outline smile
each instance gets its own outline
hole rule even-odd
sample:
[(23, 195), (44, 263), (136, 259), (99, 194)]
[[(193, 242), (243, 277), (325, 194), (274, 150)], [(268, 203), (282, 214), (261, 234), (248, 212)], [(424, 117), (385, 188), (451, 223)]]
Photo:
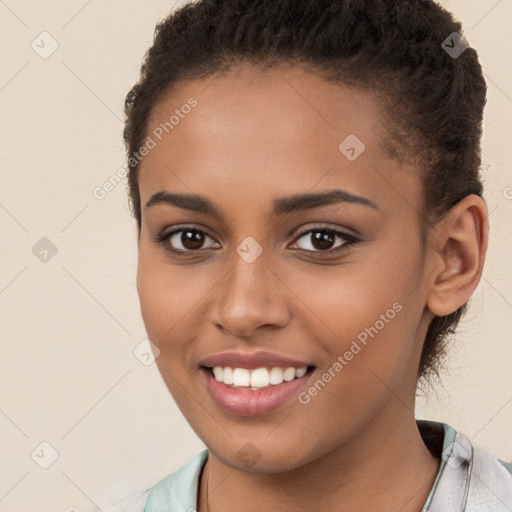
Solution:
[(281, 384), (285, 381), (289, 382), (306, 374), (308, 367), (306, 366), (299, 368), (290, 367), (284, 368), (278, 367), (274, 367), (270, 369), (264, 367), (255, 369), (237, 368), (215, 366), (212, 370), (214, 376), (217, 381), (235, 388), (242, 388), (254, 390)]
[(269, 368), (263, 367), (250, 370), (245, 368), (217, 367), (201, 367), (201, 374), (208, 393), (222, 410), (231, 414), (243, 416), (255, 416), (268, 414), (290, 403), (306, 387), (306, 383), (315, 369), (312, 365), (299, 368), (287, 367), (288, 368), (277, 367)]

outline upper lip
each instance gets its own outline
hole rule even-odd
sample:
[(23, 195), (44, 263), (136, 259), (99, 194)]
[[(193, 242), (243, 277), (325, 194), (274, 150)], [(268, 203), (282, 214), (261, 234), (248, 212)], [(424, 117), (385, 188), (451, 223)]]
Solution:
[(213, 355), (202, 360), (199, 364), (206, 367), (225, 367), (253, 369), (264, 367), (288, 367), (301, 368), (311, 366), (308, 362), (301, 361), (277, 354), (269, 352), (246, 353), (236, 352), (226, 352)]

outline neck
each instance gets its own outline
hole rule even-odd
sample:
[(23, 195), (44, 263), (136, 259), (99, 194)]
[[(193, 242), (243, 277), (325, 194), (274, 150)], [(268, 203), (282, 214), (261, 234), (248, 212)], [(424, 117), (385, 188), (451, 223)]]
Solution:
[(224, 510), (272, 510), (278, 512), (294, 509), (317, 510), (342, 512), (356, 510), (368, 510), (412, 512), (420, 512), (433, 485), (440, 461), (432, 456), (422, 440), (413, 415), (398, 399), (396, 407), (392, 407), (372, 422), (370, 427), (361, 430), (354, 438), (304, 466), (283, 473), (267, 474), (257, 474), (241, 471), (227, 465), (210, 452), (201, 480), (198, 504), (200, 512), (218, 512)]

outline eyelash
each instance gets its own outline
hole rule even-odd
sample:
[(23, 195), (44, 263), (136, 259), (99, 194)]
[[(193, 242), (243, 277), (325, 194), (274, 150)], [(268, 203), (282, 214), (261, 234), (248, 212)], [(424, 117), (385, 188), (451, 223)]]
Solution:
[[(303, 249), (296, 249), (303, 252), (318, 254), (339, 254), (360, 243), (360, 239), (336, 229), (329, 227), (315, 227), (304, 230), (298, 234), (293, 243), (295, 243), (307, 234), (318, 232), (331, 234), (344, 240), (344, 242), (341, 246), (323, 251), (319, 250), (314, 251)], [(182, 232), (189, 232), (198, 233), (207, 237), (212, 238), (204, 231), (200, 229), (183, 226), (178, 226), (176, 229), (169, 233), (160, 232), (153, 240), (164, 247), (164, 249), (179, 257), (189, 257), (193, 254), (199, 252), (203, 249), (185, 251), (173, 249), (168, 244), (169, 239), (176, 234)]]

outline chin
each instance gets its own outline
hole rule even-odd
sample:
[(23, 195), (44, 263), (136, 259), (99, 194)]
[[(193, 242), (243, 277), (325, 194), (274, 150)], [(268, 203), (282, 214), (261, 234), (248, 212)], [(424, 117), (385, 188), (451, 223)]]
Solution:
[(224, 443), (209, 443), (208, 440), (204, 440), (210, 452), (225, 464), (235, 470), (253, 474), (269, 474), (284, 473), (298, 469), (313, 461), (317, 458), (312, 450), (307, 451), (306, 447), (301, 444), (300, 437), (287, 438), (287, 443), (283, 445), (283, 439), (276, 437), (271, 441), (268, 439), (264, 440), (264, 434), (260, 442), (257, 438), (230, 438)]

